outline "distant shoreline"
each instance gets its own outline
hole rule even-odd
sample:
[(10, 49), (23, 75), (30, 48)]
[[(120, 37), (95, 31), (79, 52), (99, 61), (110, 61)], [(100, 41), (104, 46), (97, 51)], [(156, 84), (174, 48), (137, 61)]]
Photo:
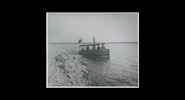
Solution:
[[(84, 42), (80, 43), (70, 42), (59, 42), (55, 43), (48, 43), (51, 44), (78, 44), (89, 43), (93, 43), (91, 42)], [(138, 42), (107, 42), (107, 44), (138, 44)]]

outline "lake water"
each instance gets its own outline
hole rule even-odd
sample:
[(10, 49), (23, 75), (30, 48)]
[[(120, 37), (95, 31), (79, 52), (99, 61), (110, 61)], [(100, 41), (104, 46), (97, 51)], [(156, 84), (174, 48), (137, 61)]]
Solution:
[[(101, 58), (85, 58), (87, 61), (88, 62), (87, 69), (89, 73), (88, 75), (91, 77), (92, 86), (138, 86), (138, 68), (139, 70), (138, 61), (138, 44), (108, 44), (107, 43), (106, 48), (110, 49), (110, 57), (109, 59)], [(83, 58), (84, 60), (84, 57), (78, 54), (79, 49), (78, 44), (49, 44), (48, 47), (48, 61), (49, 67), (54, 61), (54, 57), (56, 56), (56, 52), (65, 52), (70, 54), (79, 58)]]

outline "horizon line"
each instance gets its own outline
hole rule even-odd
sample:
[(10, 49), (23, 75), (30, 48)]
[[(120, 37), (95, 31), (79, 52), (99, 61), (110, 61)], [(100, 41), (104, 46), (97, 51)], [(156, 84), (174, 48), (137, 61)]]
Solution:
[[(50, 43), (48, 44), (82, 44), (80, 43), (76, 42), (52, 42)], [(139, 43), (137, 42), (96, 42), (99, 43), (103, 43), (112, 44), (125, 43)], [(83, 43), (93, 43), (91, 42), (82, 42), (83, 45)]]

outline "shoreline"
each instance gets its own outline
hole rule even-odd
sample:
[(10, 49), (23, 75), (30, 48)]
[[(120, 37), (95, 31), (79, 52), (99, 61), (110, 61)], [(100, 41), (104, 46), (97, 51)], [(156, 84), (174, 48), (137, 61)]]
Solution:
[(54, 62), (49, 66), (48, 67), (48, 86), (89, 86), (91, 83), (89, 79), (88, 72), (86, 69), (87, 63), (84, 59), (79, 59), (72, 55), (63, 52), (58, 54), (55, 57), (55, 62)]

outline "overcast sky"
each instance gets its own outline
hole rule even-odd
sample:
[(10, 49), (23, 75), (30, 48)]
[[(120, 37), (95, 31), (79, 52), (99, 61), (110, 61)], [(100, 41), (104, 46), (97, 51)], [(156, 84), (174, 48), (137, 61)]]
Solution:
[(92, 42), (92, 39), (93, 35), (96, 39), (96, 42), (137, 42), (138, 37), (137, 30), (137, 20), (138, 14), (134, 13), (123, 13), (119, 14), (113, 13), (115, 14), (105, 13), (100, 13), (96, 14), (82, 13), (48, 13), (48, 25), (48, 41), (49, 43), (54, 42), (78, 42), (79, 39), (82, 38), (82, 42)]

